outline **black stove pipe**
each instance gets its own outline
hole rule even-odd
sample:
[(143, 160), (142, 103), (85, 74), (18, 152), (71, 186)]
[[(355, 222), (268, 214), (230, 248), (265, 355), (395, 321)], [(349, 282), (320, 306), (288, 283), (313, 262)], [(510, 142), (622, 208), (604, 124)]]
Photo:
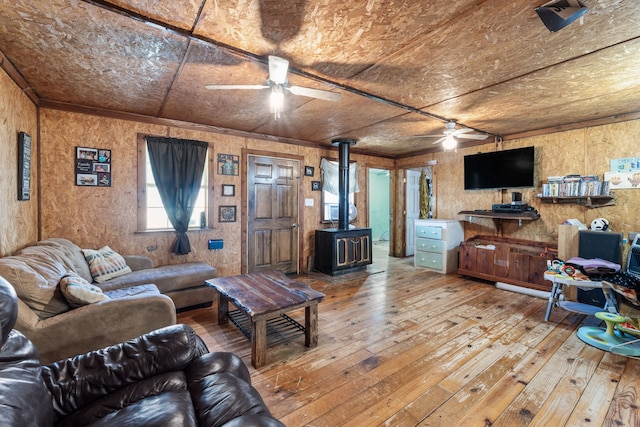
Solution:
[(350, 146), (355, 145), (356, 141), (355, 139), (335, 139), (331, 142), (334, 146), (338, 146), (339, 150), (339, 192), (338, 207), (339, 211), (338, 222), (338, 229), (343, 230), (349, 229), (349, 178)]

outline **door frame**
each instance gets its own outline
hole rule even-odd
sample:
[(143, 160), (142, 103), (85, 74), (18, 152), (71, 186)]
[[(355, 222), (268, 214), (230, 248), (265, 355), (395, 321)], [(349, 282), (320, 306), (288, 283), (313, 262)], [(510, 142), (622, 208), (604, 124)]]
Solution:
[(304, 163), (304, 156), (298, 155), (284, 155), (279, 152), (275, 152), (243, 148), (241, 153), (242, 157), (241, 190), (241, 202), (242, 206), (240, 218), (241, 218), (241, 273), (245, 275), (248, 271), (248, 217), (247, 213), (248, 209), (248, 157), (252, 156), (269, 157), (273, 158), (297, 161), (299, 165), (298, 200), (298, 252), (297, 273), (299, 273), (303, 264), (304, 249), (303, 244), (306, 231), (304, 217), (304, 194), (302, 182)]
[[(409, 191), (412, 179), (411, 175), (418, 177), (417, 182), (421, 174), (417, 169), (405, 169), (405, 215), (404, 217), (405, 221), (404, 228), (405, 226), (404, 241), (404, 256), (413, 256), (415, 253), (415, 228), (414, 221), (419, 218), (420, 209), (419, 208), (420, 203), (419, 200), (419, 190), (412, 187), (418, 193), (417, 200), (418, 210), (416, 216), (412, 217), (409, 215), (416, 212), (409, 212), (409, 204), (413, 199)], [(413, 242), (412, 246), (408, 245), (410, 240)], [(419, 182), (418, 187), (419, 189)]]
[(393, 180), (394, 169), (389, 167), (374, 166), (368, 165), (366, 169), (367, 183), (367, 195), (366, 202), (367, 206), (366, 213), (367, 215), (366, 220), (367, 226), (371, 227), (371, 208), (372, 210), (371, 195), (372, 188), (371, 183), (371, 170), (382, 171), (386, 171), (388, 174), (388, 187), (387, 189), (389, 201), (388, 210), (389, 208), (389, 216), (387, 224), (388, 225), (389, 243), (389, 257), (392, 253), (391, 244), (394, 232), (393, 228), (394, 214), (394, 208), (393, 210), (394, 203)]
[(432, 160), (408, 163), (401, 166), (397, 169), (396, 174), (397, 182), (393, 184), (398, 196), (395, 202), (395, 207), (398, 214), (394, 222), (396, 233), (396, 237), (393, 241), (393, 246), (394, 256), (405, 257), (406, 251), (406, 214), (407, 170), (413, 170), (422, 168), (428, 166), (432, 166), (432, 177), (431, 182), (433, 207), (432, 208), (433, 218), (437, 218), (437, 160), (433, 159)]

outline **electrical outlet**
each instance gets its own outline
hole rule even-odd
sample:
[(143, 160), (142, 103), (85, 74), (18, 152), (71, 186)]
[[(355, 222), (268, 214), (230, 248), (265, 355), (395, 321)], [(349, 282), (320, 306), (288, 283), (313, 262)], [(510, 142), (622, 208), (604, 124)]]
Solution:
[(208, 242), (208, 249), (211, 250), (219, 250), (223, 249), (223, 240), (221, 239), (210, 239)]

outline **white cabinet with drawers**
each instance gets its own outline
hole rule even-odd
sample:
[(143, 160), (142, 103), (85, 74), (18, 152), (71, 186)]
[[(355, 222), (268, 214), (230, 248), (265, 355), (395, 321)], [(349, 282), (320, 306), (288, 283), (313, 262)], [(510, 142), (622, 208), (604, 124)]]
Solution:
[(458, 264), (458, 249), (459, 245), (464, 239), (464, 231), (462, 222), (453, 220), (427, 219), (429, 220), (415, 220), (415, 244), (414, 267), (424, 267), (432, 269), (442, 273), (449, 273), (457, 270)]

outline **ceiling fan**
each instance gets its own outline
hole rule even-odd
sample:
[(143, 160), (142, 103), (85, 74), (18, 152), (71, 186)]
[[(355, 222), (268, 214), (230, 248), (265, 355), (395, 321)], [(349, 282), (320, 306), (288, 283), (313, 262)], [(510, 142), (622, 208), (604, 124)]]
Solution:
[(335, 102), (340, 101), (342, 96), (340, 93), (305, 87), (289, 85), (287, 76), (289, 65), (289, 61), (278, 56), (270, 55), (268, 58), (269, 74), (268, 78), (264, 84), (248, 85), (218, 85), (214, 84), (206, 85), (205, 88), (211, 90), (252, 90), (271, 89), (271, 112), (279, 117), (283, 107), (284, 97), (284, 91), (292, 92), (292, 94)]
[(466, 128), (456, 129), (456, 123), (454, 120), (450, 120), (445, 123), (446, 128), (442, 134), (430, 135), (422, 135), (419, 137), (434, 137), (439, 138), (433, 144), (443, 143), (443, 147), (446, 149), (451, 149), (455, 147), (457, 143), (456, 138), (461, 139), (486, 140), (489, 135), (487, 134), (470, 133), (474, 129)]

